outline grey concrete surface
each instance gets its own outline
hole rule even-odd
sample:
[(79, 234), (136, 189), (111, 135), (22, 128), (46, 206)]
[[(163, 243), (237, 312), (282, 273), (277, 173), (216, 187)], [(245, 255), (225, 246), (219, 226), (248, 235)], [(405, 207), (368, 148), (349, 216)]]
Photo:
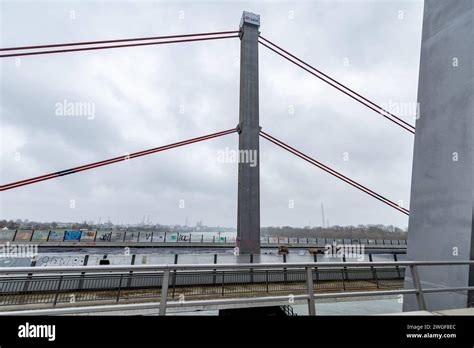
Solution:
[[(473, 218), (474, 186), (473, 145), (474, 118), (473, 61), (473, 0), (448, 1), (442, 0), (425, 0), (418, 90), (419, 118), (416, 123), (408, 239), (407, 260), (421, 261), (426, 260), (474, 260)], [(474, 285), (474, 270), (472, 266), (459, 266), (449, 269), (444, 267), (428, 268), (420, 267), (419, 272), (423, 287), (437, 287)], [(425, 296), (428, 311), (472, 306), (474, 301), (473, 295), (465, 292), (456, 292), (448, 294), (430, 294)], [(418, 309), (414, 296), (406, 296), (404, 310), (409, 311)], [(407, 271), (406, 287), (412, 287), (412, 281)]]
[(238, 170), (238, 197), (237, 228), (238, 246), (240, 254), (256, 254), (260, 252), (260, 205), (259, 164), (260, 160), (259, 151), (259, 100), (258, 53), (259, 19), (257, 24), (247, 17), (260, 17), (244, 12), (242, 17), (241, 26), (240, 84), (239, 127), (239, 154), (244, 158), (243, 154), (256, 157), (256, 164), (249, 161), (239, 161)]

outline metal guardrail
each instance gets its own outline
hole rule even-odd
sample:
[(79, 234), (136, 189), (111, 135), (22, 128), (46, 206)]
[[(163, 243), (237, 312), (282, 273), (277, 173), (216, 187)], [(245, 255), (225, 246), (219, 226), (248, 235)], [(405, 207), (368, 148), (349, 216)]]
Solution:
[[(78, 273), (42, 274), (40, 270), (37, 274), (25, 273), (0, 276), (0, 308), (6, 306), (36, 304), (48, 305), (67, 304), (72, 298), (76, 303), (90, 301), (113, 301), (117, 303), (129, 300), (155, 299), (160, 296), (164, 272), (146, 271), (83, 272)], [(169, 286), (169, 299), (182, 298), (223, 297), (237, 295), (247, 295), (281, 293), (295, 294), (306, 291), (306, 275), (304, 269), (284, 268), (279, 269), (223, 270), (173, 270)], [(315, 289), (327, 291), (399, 287), (404, 276), (404, 269), (390, 267), (382, 269), (369, 268), (348, 269), (344, 267), (339, 269), (324, 268), (314, 269), (313, 278), (317, 280)]]
[[(474, 286), (468, 287), (451, 287), (423, 289), (418, 274), (418, 266), (441, 266), (474, 265), (474, 261), (402, 261), (398, 262), (348, 262), (296, 263), (225, 264), (175, 265), (99, 266), (77, 267), (58, 267), (36, 268), (32, 267), (0, 268), (0, 280), (16, 278), (23, 281), (24, 286), (29, 283), (24, 279), (32, 281), (36, 277), (50, 276), (54, 277), (58, 285), (69, 276), (79, 277), (78, 281), (84, 280), (87, 275), (102, 277), (112, 276), (120, 278), (120, 284), (131, 274), (138, 276), (145, 274), (152, 275), (162, 280), (157, 284), (152, 284), (160, 290), (155, 296), (160, 298), (160, 302), (77, 307), (1, 312), (0, 315), (49, 315), (129, 310), (159, 308), (159, 315), (165, 315), (168, 308), (238, 304), (251, 302), (256, 303), (281, 302), (288, 305), (288, 296), (274, 296), (242, 298), (230, 298), (169, 301), (177, 275), (182, 274), (188, 274), (195, 276), (203, 272), (210, 276), (222, 275), (219, 279), (224, 285), (226, 272), (239, 272), (244, 283), (256, 277), (268, 276), (269, 272), (275, 271), (304, 275), (297, 282), (302, 282), (306, 285), (297, 289), (304, 293), (294, 295), (293, 300), (308, 300), (308, 315), (316, 315), (315, 299), (329, 298), (405, 294), (415, 294), (420, 311), (426, 309), (424, 294), (428, 293), (458, 291), (474, 290)], [(379, 272), (385, 270), (398, 271), (409, 267), (414, 285), (413, 289), (380, 290), (372, 291), (348, 291), (328, 293), (315, 293), (315, 288), (322, 280), (318, 278), (319, 272), (331, 270), (342, 275), (342, 282), (351, 271), (362, 270), (368, 270)], [(59, 290), (55, 295), (55, 301), (59, 295)], [(120, 294), (121, 288), (117, 287), (117, 293)], [(225, 284), (235, 284), (235, 278), (233, 282)], [(259, 280), (257, 284), (263, 284)]]

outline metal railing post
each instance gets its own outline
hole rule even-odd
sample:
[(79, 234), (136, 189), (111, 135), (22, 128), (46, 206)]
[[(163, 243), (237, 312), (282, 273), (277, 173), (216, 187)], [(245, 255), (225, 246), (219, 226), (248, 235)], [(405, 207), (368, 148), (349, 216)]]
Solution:
[(266, 293), (269, 293), (269, 283), (268, 274), (268, 270), (265, 270), (266, 280)]
[[(216, 283), (216, 269), (214, 269), (213, 272), (213, 285), (217, 284)], [(214, 254), (214, 256), (213, 263), (216, 264), (217, 264), (217, 254)]]
[(224, 292), (225, 287), (224, 289), (225, 283), (225, 274), (224, 272), (226, 271), (222, 271), (222, 280), (221, 284), (222, 286), (221, 291), (221, 295), (224, 296), (224, 295), (225, 290)]
[[(399, 266), (396, 266), (396, 267), (398, 278), (401, 278), (400, 270)], [(398, 262), (397, 254), (395, 253), (393, 255), (395, 263), (396, 262)]]
[(59, 280), (58, 287), (56, 291), (55, 297), (54, 299), (53, 306), (56, 306), (58, 298), (62, 283), (63, 277), (63, 275), (61, 275)]
[(310, 267), (306, 267), (306, 277), (308, 293), (308, 315), (313, 316), (317, 315), (316, 314), (315, 304), (314, 295), (314, 288), (312, 272), (312, 268)]
[[(28, 292), (29, 288), (31, 282), (33, 277), (33, 273), (28, 273), (27, 277), (23, 286), (22, 292), (25, 293), (26, 296), (28, 296), (26, 293)], [(35, 267), (37, 262), (34, 258), (31, 262), (30, 266), (33, 267)]]
[(341, 268), (342, 282), (343, 287), (343, 291), (345, 291), (346, 290), (345, 281), (344, 268)]
[[(347, 272), (347, 268), (345, 265), (343, 268), (343, 279), (348, 280), (349, 280)], [(346, 256), (347, 255), (343, 254), (343, 262), (346, 262)]]
[(159, 315), (161, 316), (165, 316), (166, 314), (166, 308), (168, 292), (168, 288), (170, 275), (170, 271), (169, 269), (165, 269), (163, 275), (161, 291), (161, 295), (159, 311)]
[[(254, 282), (253, 268), (250, 268), (250, 283), (253, 284)], [(253, 254), (250, 254), (250, 263), (253, 263)]]
[(33, 277), (33, 273), (28, 273), (27, 277), (23, 286), (22, 292), (28, 292), (30, 283)]
[(417, 290), (416, 297), (419, 309), (422, 310), (426, 310), (426, 305), (424, 297), (423, 291), (420, 280), (417, 267), (414, 265), (410, 265), (410, 269), (414, 285), (416, 290)]
[[(78, 287), (78, 290), (82, 290), (84, 285), (85, 272), (81, 272), (81, 275)], [(89, 257), (88, 253), (84, 258), (83, 266), (87, 266)]]
[[(127, 282), (127, 288), (131, 288), (132, 287), (133, 271), (131, 271), (130, 270), (129, 275)], [(134, 254), (133, 253), (131, 261), (131, 265), (134, 265), (135, 263), (136, 255)]]
[[(176, 268), (173, 273), (173, 277), (172, 284), (173, 284), (172, 299), (176, 298), (175, 297), (176, 285), (177, 273)], [(174, 264), (178, 264), (178, 258), (179, 254), (175, 254), (174, 260)]]
[(120, 276), (119, 286), (118, 288), (116, 300), (117, 304), (119, 302), (121, 291), (122, 286), (123, 272)]
[[(377, 289), (379, 289), (379, 282), (378, 280), (376, 268), (372, 266), (370, 266), (373, 277), (373, 278), (375, 281)], [(372, 255), (373, 254), (369, 254), (369, 262), (373, 262)]]

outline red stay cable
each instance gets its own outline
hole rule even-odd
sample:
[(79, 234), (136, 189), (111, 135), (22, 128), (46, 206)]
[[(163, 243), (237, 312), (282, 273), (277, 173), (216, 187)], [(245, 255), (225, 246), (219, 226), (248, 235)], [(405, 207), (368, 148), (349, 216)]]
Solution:
[(401, 212), (409, 216), (409, 210), (400, 206), (379, 194), (353, 180), (329, 167), (290, 146), (285, 143), (262, 131), (261, 130), (260, 135), (267, 140), (288, 151), (310, 163), (316, 166), (334, 176), (344, 181), (375, 198), (380, 201)]
[(166, 145), (125, 155), (119, 156), (113, 158), (84, 165), (65, 170), (60, 171), (11, 183), (0, 186), (0, 191), (7, 190), (43, 181), (66, 175), (73, 174), (78, 172), (127, 160), (178, 147), (222, 136), (236, 132), (236, 128), (235, 128), (203, 136), (186, 140), (179, 142)]
[(0, 48), (0, 51), (21, 50), (60, 47), (75, 46), (86, 45), (105, 44), (123, 42), (129, 42), (151, 40), (157, 40), (179, 38), (187, 37), (204, 36), (218, 35), (231, 34), (235, 34), (240, 32), (238, 31), (224, 31), (220, 32), (210, 32), (204, 33), (186, 34), (163, 36), (150, 37), (134, 38), (125, 39), (105, 40), (99, 41), (77, 42), (63, 43), (57, 44), (53, 44), (30, 46), (11, 47), (5, 48)]
[[(306, 71), (357, 101), (391, 121), (413, 134), (415, 133), (415, 127), (389, 112), (353, 90), (317, 69), (285, 50), (261, 36), (259, 37), (278, 49), (273, 48), (261, 41), (259, 43), (279, 55)], [(315, 73), (306, 68), (310, 68), (318, 73)], [(327, 79), (325, 79), (318, 75), (319, 73)], [(297, 62), (299, 62), (306, 66), (303, 66)], [(278, 51), (279, 50), (285, 53), (285, 54)], [(339, 87), (341, 87), (347, 90), (344, 90)]]
[(235, 38), (239, 35), (231, 35), (229, 36), (223, 36), (209, 37), (188, 39), (176, 40), (153, 42), (115, 45), (103, 46), (80, 48), (66, 49), (45, 51), (31, 52), (26, 52), (6, 54), (0, 55), (0, 58), (37, 55), (48, 54), (62, 53), (84, 51), (97, 50), (130, 47), (143, 46), (156, 45), (178, 43), (187, 42), (202, 41), (224, 39), (231, 38)]

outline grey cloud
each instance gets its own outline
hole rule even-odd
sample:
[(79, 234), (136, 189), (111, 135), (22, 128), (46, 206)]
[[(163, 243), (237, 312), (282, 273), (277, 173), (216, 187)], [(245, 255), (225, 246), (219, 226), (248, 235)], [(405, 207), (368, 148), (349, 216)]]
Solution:
[[(233, 127), (238, 123), (239, 68), (235, 64), (239, 56), (239, 41), (235, 39), (222, 41), (23, 58), (19, 67), (10, 59), (0, 60), (2, 143), (1, 162), (3, 183), (147, 148)], [(422, 1), (289, 2), (240, 2), (136, 2), (68, 2), (2, 3), (2, 47), (6, 46), (237, 29), (242, 9), (262, 14), (261, 34), (379, 103), (416, 101), (421, 30)], [(37, 220), (94, 220), (110, 216), (113, 221), (136, 222), (145, 214), (162, 223), (183, 223), (185, 218), (213, 225), (236, 226), (237, 165), (216, 162), (217, 150), (237, 147), (236, 134), (194, 145), (2, 193), (1, 200), (1, 217)], [(260, 46), (260, 104), (261, 124), (265, 130), (388, 197), (409, 204), (413, 136)], [(406, 226), (408, 218), (261, 139), (262, 225), (320, 225), (320, 205), (323, 201), (331, 224), (383, 223)], [(61, 119), (53, 115), (53, 104), (64, 99), (95, 102), (97, 114), (94, 120)], [(179, 199), (186, 199), (186, 209), (178, 208)], [(22, 153), (22, 161), (14, 161), (15, 151)], [(17, 133), (26, 141), (15, 146)], [(398, 10), (404, 10), (404, 19), (397, 19)], [(348, 152), (351, 160), (343, 161), (343, 152)], [(289, 199), (296, 201), (293, 209), (288, 208)], [(76, 201), (76, 208), (69, 208), (71, 198)], [(349, 58), (349, 66), (343, 66), (343, 58)], [(291, 104), (295, 114), (287, 114)], [(76, 11), (72, 21), (69, 11)], [(184, 10), (184, 20), (178, 17)], [(412, 123), (409, 116), (401, 116)]]

